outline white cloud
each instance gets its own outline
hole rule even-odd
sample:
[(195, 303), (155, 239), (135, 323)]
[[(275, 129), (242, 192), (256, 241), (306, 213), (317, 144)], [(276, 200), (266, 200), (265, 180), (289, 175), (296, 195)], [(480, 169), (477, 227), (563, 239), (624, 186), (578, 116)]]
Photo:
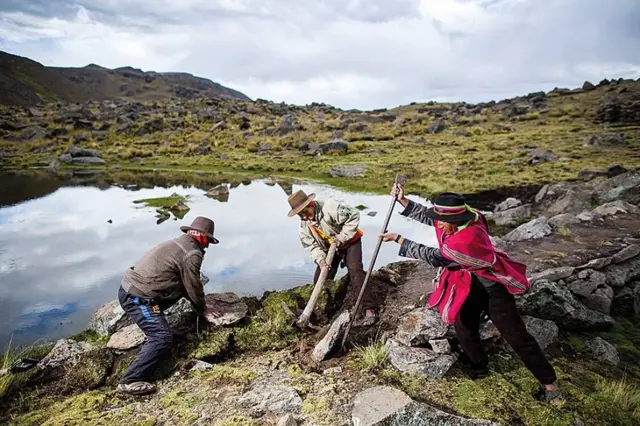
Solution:
[(325, 102), (344, 108), (373, 108), (398, 105), (416, 100), (463, 100), (471, 102), (500, 98), (561, 86), (578, 87), (586, 78), (595, 82), (604, 77), (640, 77), (640, 52), (638, 48), (640, 5), (636, 0), (548, 0), (544, 2), (532, 0), (327, 0), (320, 2), (301, 2), (290, 0), (142, 1), (53, 0), (22, 6), (18, 3), (0, 6), (0, 33), (5, 49), (54, 66), (81, 66), (92, 62), (109, 67), (129, 65), (147, 70), (192, 72), (257, 97), (293, 103)]

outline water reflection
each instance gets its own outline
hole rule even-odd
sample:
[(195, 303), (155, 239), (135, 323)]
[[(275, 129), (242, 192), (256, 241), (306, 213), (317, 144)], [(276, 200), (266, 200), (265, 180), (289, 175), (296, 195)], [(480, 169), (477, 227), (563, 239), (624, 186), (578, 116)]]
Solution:
[[(207, 196), (206, 190), (192, 186), (175, 186), (146, 188), (133, 191), (113, 186), (103, 189), (90, 186), (60, 186), (49, 193), (0, 209), (0, 282), (2, 286), (0, 297), (0, 344), (3, 348), (13, 332), (15, 342), (27, 344), (38, 339), (51, 340), (69, 335), (84, 328), (92, 312), (103, 303), (115, 299), (122, 273), (155, 244), (179, 235), (179, 226), (190, 223), (198, 215), (208, 216), (215, 220), (219, 244), (208, 248), (203, 264), (203, 271), (210, 279), (205, 291), (233, 291), (241, 295), (262, 295), (265, 290), (277, 290), (311, 282), (315, 266), (300, 244), (297, 233), (298, 218), (288, 218), (287, 195), (298, 189), (316, 193), (319, 199), (335, 197), (354, 205), (368, 206), (362, 213), (364, 264), (367, 268), (390, 201), (390, 196), (346, 193), (331, 187), (310, 183), (282, 184), (269, 180), (229, 184), (229, 194), (221, 200)], [(175, 217), (157, 225), (154, 209), (135, 204), (133, 200), (170, 195), (174, 192), (187, 197), (190, 210), (181, 220)], [(410, 221), (398, 214), (402, 207), (397, 204), (389, 229), (411, 238), (435, 245), (433, 230)], [(390, 243), (383, 245), (375, 267), (401, 259), (397, 256), (398, 246)], [(347, 269), (341, 269), (337, 276), (345, 275)], [(369, 216), (370, 211), (379, 212), (376, 216)]]

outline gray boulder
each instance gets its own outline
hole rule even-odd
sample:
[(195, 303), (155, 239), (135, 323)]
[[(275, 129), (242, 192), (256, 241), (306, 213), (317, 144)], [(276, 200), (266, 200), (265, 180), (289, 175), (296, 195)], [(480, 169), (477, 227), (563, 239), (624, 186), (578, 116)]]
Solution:
[(521, 225), (501, 238), (506, 241), (523, 241), (535, 239), (539, 239), (551, 234), (553, 232), (551, 228), (548, 224), (546, 216), (543, 216)]
[(416, 402), (403, 392), (390, 386), (375, 386), (367, 389), (357, 394), (354, 398), (351, 418), (353, 426), (497, 426), (497, 424), (487, 420), (470, 419), (450, 414), (428, 405)]
[(531, 216), (531, 204), (527, 204), (505, 210), (495, 212), (492, 218), (496, 225), (503, 226), (511, 226), (517, 224), (518, 222)]
[(341, 166), (333, 167), (329, 172), (330, 177), (363, 177), (368, 168), (362, 165), (352, 165), (350, 166)]
[(349, 148), (349, 144), (341, 139), (336, 141), (320, 144), (315, 151), (314, 154), (318, 155), (322, 155), (331, 153), (338, 152), (346, 154)]
[(615, 366), (619, 365), (620, 361), (617, 349), (613, 345), (599, 337), (589, 340), (585, 344), (586, 348), (596, 360), (608, 363)]
[(608, 266), (603, 270), (606, 276), (606, 283), (611, 286), (621, 288), (627, 283), (633, 281), (636, 277), (640, 276), (640, 255), (617, 264), (612, 264)]
[(345, 309), (332, 324), (326, 334), (322, 339), (315, 347), (311, 356), (314, 361), (319, 362), (325, 359), (335, 348), (339, 342), (350, 320), (350, 312)]
[(550, 162), (557, 161), (558, 158), (552, 151), (548, 150), (534, 149), (531, 153), (528, 162), (531, 166), (537, 164), (544, 162)]
[(73, 157), (72, 162), (73, 164), (86, 165), (102, 165), (106, 164), (106, 161), (101, 158), (95, 157)]
[(71, 146), (68, 150), (68, 153), (73, 157), (97, 157), (101, 159), (102, 155), (99, 151), (90, 149), (83, 148), (73, 145), (75, 146)]
[(436, 134), (442, 132), (446, 127), (444, 120), (441, 118), (437, 118), (432, 124), (428, 126), (427, 131), (432, 134)]
[(609, 179), (605, 180), (594, 188), (594, 193), (599, 203), (604, 203), (618, 200), (622, 200), (632, 204), (640, 204), (640, 171), (636, 170), (632, 170)]
[(88, 329), (93, 331), (102, 336), (106, 336), (114, 333), (118, 330), (133, 323), (131, 319), (122, 308), (117, 300), (112, 301), (107, 303), (94, 312), (89, 322)]
[(566, 227), (575, 224), (579, 223), (579, 221), (575, 215), (570, 213), (562, 213), (552, 217), (548, 220), (548, 224), (554, 228), (557, 229), (561, 227)]
[(238, 402), (243, 408), (249, 409), (252, 415), (258, 417), (268, 413), (286, 414), (287, 413), (300, 413), (302, 406), (302, 400), (296, 390), (290, 387), (265, 384), (256, 384), (252, 389), (241, 396)]
[(68, 339), (62, 339), (57, 341), (55, 345), (52, 349), (36, 366), (36, 374), (39, 380), (54, 380), (64, 375), (67, 371), (75, 366), (83, 354), (95, 348), (91, 344), (84, 342), (78, 342)]
[(575, 268), (568, 266), (563, 267), (553, 268), (536, 273), (532, 275), (528, 278), (530, 283), (533, 284), (537, 281), (541, 280), (556, 281), (570, 277), (574, 273)]
[(504, 211), (518, 207), (522, 205), (521, 201), (515, 198), (511, 197), (510, 197), (505, 200), (499, 204), (498, 204), (494, 210), (494, 212), (499, 212)]
[(575, 294), (585, 298), (591, 295), (597, 288), (605, 285), (607, 280), (606, 275), (602, 272), (589, 269), (582, 270), (576, 275), (567, 280), (569, 290)]
[(217, 318), (208, 318), (207, 321), (215, 325), (220, 326), (232, 325), (241, 321), (248, 315), (248, 306), (234, 293), (228, 292), (226, 293), (213, 293), (205, 295), (205, 301), (208, 308), (211, 308), (220, 314)]
[(106, 346), (111, 349), (120, 350), (128, 350), (136, 347), (142, 344), (146, 340), (146, 336), (138, 326), (137, 324), (133, 324), (121, 329), (111, 336)]
[(399, 342), (408, 346), (418, 346), (426, 344), (430, 340), (443, 338), (447, 334), (448, 326), (442, 320), (437, 311), (430, 309), (418, 308), (406, 314), (400, 319), (395, 338)]
[(555, 283), (543, 280), (536, 283), (529, 291), (517, 299), (518, 306), (522, 314), (554, 321), (559, 327), (567, 330), (584, 331), (590, 331), (607, 330), (613, 327), (615, 321), (608, 315), (589, 309), (577, 300), (569, 290), (558, 287)]
[(446, 374), (457, 359), (457, 354), (439, 354), (427, 348), (410, 347), (403, 345), (392, 339), (388, 339), (385, 345), (389, 360), (394, 367), (403, 372), (418, 373), (425, 375), (428, 379), (440, 379)]
[(527, 331), (535, 338), (542, 350), (544, 350), (557, 340), (559, 333), (559, 329), (555, 322), (525, 315), (523, 318)]
[(611, 263), (616, 264), (621, 263), (637, 256), (640, 254), (640, 244), (631, 244), (623, 249), (615, 255), (611, 257)]
[(618, 200), (606, 203), (601, 205), (592, 211), (601, 216), (612, 216), (618, 214), (634, 214), (639, 212), (639, 208), (622, 200)]

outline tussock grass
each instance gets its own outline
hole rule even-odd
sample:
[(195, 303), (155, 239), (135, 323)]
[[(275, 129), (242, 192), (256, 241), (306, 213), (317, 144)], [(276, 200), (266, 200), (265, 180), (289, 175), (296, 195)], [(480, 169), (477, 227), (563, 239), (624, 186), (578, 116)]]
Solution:
[(365, 346), (355, 345), (357, 350), (358, 356), (359, 357), (357, 363), (362, 370), (369, 371), (375, 371), (384, 367), (388, 360), (388, 354), (385, 348), (386, 339), (382, 338), (376, 337), (372, 342)]

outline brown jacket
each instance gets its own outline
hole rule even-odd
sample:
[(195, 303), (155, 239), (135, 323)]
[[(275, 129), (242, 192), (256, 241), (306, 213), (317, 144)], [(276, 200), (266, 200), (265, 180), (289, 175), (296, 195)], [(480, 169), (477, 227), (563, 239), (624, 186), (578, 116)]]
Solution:
[(204, 255), (204, 250), (193, 237), (186, 234), (155, 246), (142, 257), (135, 266), (127, 269), (121, 283), (124, 290), (135, 296), (154, 299), (159, 302), (176, 301), (181, 297), (185, 297), (190, 300), (194, 310), (199, 314), (203, 314), (205, 310), (204, 290), (200, 278), (201, 265)]

